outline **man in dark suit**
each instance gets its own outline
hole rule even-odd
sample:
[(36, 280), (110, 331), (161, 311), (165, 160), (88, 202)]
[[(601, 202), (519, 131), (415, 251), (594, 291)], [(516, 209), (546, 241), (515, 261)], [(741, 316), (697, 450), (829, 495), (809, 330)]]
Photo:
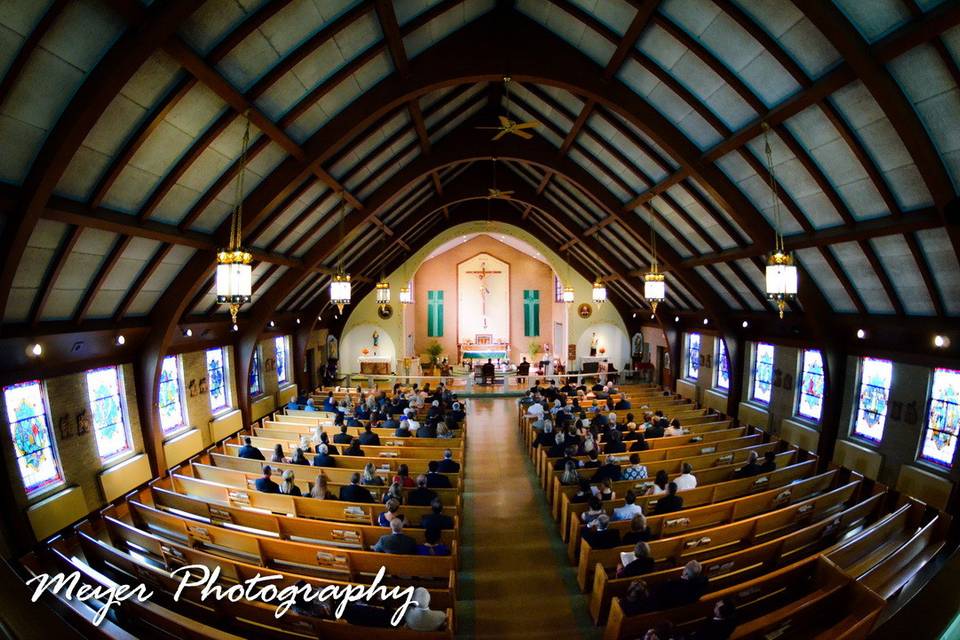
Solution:
[(691, 559), (684, 567), (679, 579), (666, 582), (661, 585), (656, 594), (662, 610), (681, 606), (695, 602), (706, 592), (708, 584), (708, 578), (702, 575), (702, 568), (699, 562)]
[(327, 445), (321, 444), (317, 448), (317, 455), (314, 457), (312, 465), (316, 467), (336, 467), (336, 460), (329, 454)]
[(415, 436), (418, 438), (436, 438), (437, 436), (436, 423), (431, 423), (428, 419), (416, 429)]
[(381, 537), (373, 547), (373, 551), (391, 554), (396, 554), (415, 555), (417, 547), (416, 541), (402, 532), (403, 528), (403, 520), (399, 518), (393, 518), (390, 523), (391, 533)]
[(280, 490), (278, 484), (271, 479), (272, 471), (269, 465), (265, 465), (263, 468), (263, 475), (255, 481), (255, 486), (256, 490), (267, 493), (272, 493), (279, 494)]
[(341, 501), (365, 503), (371, 503), (375, 502), (371, 493), (364, 487), (360, 485), (360, 474), (356, 472), (352, 474), (350, 484), (340, 488), (339, 496)]
[(595, 484), (601, 483), (608, 478), (615, 482), (621, 480), (621, 470), (619, 464), (612, 456), (608, 456), (604, 464), (596, 470), (590, 481)]
[(428, 473), (426, 474), (427, 484), (427, 488), (451, 488), (450, 480), (444, 475), (438, 472), (439, 464), (437, 461), (430, 461), (428, 464)]
[(747, 462), (735, 472), (734, 477), (737, 478), (743, 478), (755, 476), (759, 473), (758, 455), (757, 455), (756, 451), (750, 451)]
[(359, 436), (360, 445), (379, 446), (380, 444), (380, 440), (379, 435), (373, 432), (370, 424), (368, 423), (364, 426), (364, 430)]
[(481, 384), (494, 384), (495, 378), (495, 367), (492, 363), (492, 359), (488, 359), (487, 363), (483, 364), (481, 368), (481, 378), (482, 376)]
[(662, 496), (657, 499), (654, 511), (654, 515), (664, 514), (678, 511), (683, 508), (683, 498), (677, 495), (678, 488), (675, 482), (670, 482), (667, 486), (667, 494)]
[(352, 439), (350, 435), (347, 432), (349, 428), (345, 425), (340, 425), (340, 433), (335, 434), (332, 441), (336, 444), (344, 444), (349, 445)]
[(238, 451), (238, 457), (263, 461), (265, 459), (261, 451), (252, 445), (252, 441), (249, 436), (244, 438), (244, 443)]
[(459, 473), (460, 469), (460, 464), (452, 459), (452, 452), (450, 449), (446, 449), (443, 454), (443, 460), (439, 461), (438, 467), (438, 471), (442, 473)]
[(652, 438), (663, 437), (665, 428), (665, 419), (654, 418), (651, 426), (647, 428), (643, 435), (647, 439)]
[(736, 616), (736, 608), (732, 601), (726, 598), (717, 601), (714, 606), (713, 617), (706, 621), (695, 636), (696, 640), (728, 640), (731, 636), (737, 627)]
[(438, 495), (427, 487), (427, 480), (425, 475), (420, 475), (417, 479), (417, 488), (410, 491), (407, 496), (407, 504), (410, 506), (429, 506)]
[(601, 464), (598, 458), (598, 454), (596, 449), (592, 449), (588, 454), (588, 460), (581, 467), (585, 469), (590, 468), (599, 468)]
[(631, 562), (619, 569), (616, 575), (619, 578), (636, 577), (648, 573), (652, 571), (655, 563), (651, 553), (649, 545), (644, 540), (636, 543), (634, 550), (635, 559)]
[(621, 453), (626, 452), (627, 448), (624, 442), (622, 441), (620, 432), (614, 429), (610, 429), (608, 435), (609, 439), (604, 448), (604, 452), (608, 454)]
[(517, 365), (518, 384), (526, 384), (526, 379), (529, 375), (530, 365), (525, 356), (520, 364)]
[(773, 451), (767, 451), (764, 455), (764, 462), (758, 466), (758, 473), (769, 473), (776, 470), (776, 453)]
[(421, 519), (420, 527), (426, 529), (433, 527), (441, 530), (454, 528), (454, 523), (453, 518), (443, 513), (443, 506), (440, 498), (435, 498), (431, 503), (431, 513), (423, 516)]
[(612, 549), (620, 544), (620, 535), (618, 530), (608, 528), (609, 522), (609, 516), (602, 514), (596, 518), (596, 527), (584, 527), (582, 534), (583, 539), (590, 544), (592, 549)]

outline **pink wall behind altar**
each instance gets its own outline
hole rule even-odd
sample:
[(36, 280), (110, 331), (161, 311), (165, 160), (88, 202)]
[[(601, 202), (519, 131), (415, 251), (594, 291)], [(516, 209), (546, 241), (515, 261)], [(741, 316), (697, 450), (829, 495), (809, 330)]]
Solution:
[[(488, 236), (477, 236), (422, 264), (414, 278), (413, 329), (417, 354), (424, 354), (427, 346), (435, 339), (444, 347), (444, 355), (454, 361), (457, 353), (457, 264), (484, 251), (510, 264), (510, 326), (512, 347), (511, 358), (517, 362), (526, 351), (528, 343), (532, 340), (553, 345), (554, 297), (553, 271), (548, 265)], [(523, 337), (523, 290), (540, 289), (540, 336), (536, 338)], [(427, 290), (444, 290), (444, 336), (436, 338), (427, 337)]]

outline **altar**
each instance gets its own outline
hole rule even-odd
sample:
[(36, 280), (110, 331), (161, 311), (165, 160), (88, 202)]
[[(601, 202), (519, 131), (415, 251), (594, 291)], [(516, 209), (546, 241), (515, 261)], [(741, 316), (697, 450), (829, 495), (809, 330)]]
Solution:
[(510, 345), (506, 343), (491, 342), (483, 344), (467, 343), (458, 344), (458, 361), (465, 364), (471, 361), (491, 359), (495, 362), (498, 360), (509, 360)]
[(599, 356), (580, 356), (578, 364), (578, 368), (582, 373), (589, 374), (593, 374), (598, 372), (600, 368), (600, 363), (609, 362), (609, 358), (603, 354)]
[(389, 375), (391, 372), (391, 358), (383, 356), (363, 356), (359, 358), (360, 373), (371, 375)]

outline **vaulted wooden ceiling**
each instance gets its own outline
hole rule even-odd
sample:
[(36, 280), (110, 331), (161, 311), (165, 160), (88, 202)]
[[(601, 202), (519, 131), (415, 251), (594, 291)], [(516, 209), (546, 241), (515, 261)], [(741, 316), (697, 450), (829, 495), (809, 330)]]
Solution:
[[(945, 318), (960, 315), (960, 225), (956, 195), (960, 172), (960, 4), (930, 0), (794, 0), (564, 0), (188, 1), (5, 2), (0, 11), (5, 72), (0, 87), (0, 201), (5, 249), (0, 277), (2, 330), (38, 334), (141, 319), (157, 329), (153, 344), (162, 348), (181, 319), (226, 317), (211, 291), (215, 248), (224, 243), (236, 185), (245, 112), (253, 128), (244, 199), (244, 235), (256, 258), (254, 303), (243, 312), (257, 331), (279, 310), (318, 315), (328, 302), (325, 284), (341, 257), (363, 293), (446, 226), (474, 219), (514, 225), (534, 233), (587, 277), (603, 276), (622, 311), (643, 309), (642, 274), (649, 266), (652, 219), (669, 290), (666, 312), (700, 311), (712, 315), (773, 313), (763, 294), (762, 257), (773, 247), (774, 217), (761, 126), (768, 122), (783, 229), (801, 264), (801, 297), (787, 312), (815, 320), (848, 315)], [(533, 140), (491, 140), (484, 127), (505, 113), (542, 122)], [(516, 192), (510, 201), (484, 199), (493, 183)], [(340, 195), (346, 203), (346, 219), (338, 221)], [(508, 101), (502, 76), (512, 76)]]

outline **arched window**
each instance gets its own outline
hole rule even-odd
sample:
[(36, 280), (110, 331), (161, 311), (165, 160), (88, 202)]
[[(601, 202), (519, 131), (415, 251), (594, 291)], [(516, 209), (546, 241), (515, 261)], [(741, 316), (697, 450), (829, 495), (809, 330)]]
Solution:
[(211, 410), (215, 413), (230, 406), (229, 391), (226, 375), (226, 353), (224, 348), (220, 347), (206, 350), (206, 358), (209, 395)]
[(762, 343), (757, 343), (755, 349), (755, 354), (753, 370), (753, 381), (751, 398), (760, 403), (766, 405), (770, 402), (772, 395), (772, 389), (774, 358), (775, 350), (773, 345)]
[(802, 417), (819, 422), (821, 418), (824, 392), (824, 376), (822, 354), (817, 350), (804, 350), (802, 357), (802, 367), (799, 388), (797, 414)]
[(41, 381), (33, 380), (9, 386), (3, 388), (8, 423), (12, 438), (17, 466), (28, 496), (61, 483), (63, 477), (50, 428), (50, 421)]
[(690, 333), (687, 337), (686, 377), (690, 379), (698, 379), (700, 364), (701, 338), (699, 333)]
[(730, 383), (729, 356), (723, 338), (717, 337), (717, 373), (716, 388), (724, 390), (729, 390)]
[(184, 409), (182, 373), (178, 356), (168, 356), (163, 359), (161, 372), (158, 403), (162, 430), (164, 434), (170, 434), (186, 426), (186, 418)]
[(278, 383), (282, 384), (288, 382), (289, 373), (288, 372), (288, 359), (287, 338), (284, 336), (278, 336), (274, 338), (274, 347), (275, 353), (276, 371)]
[(882, 439), (887, 411), (889, 395), (892, 379), (892, 361), (869, 358), (862, 358), (861, 363), (861, 373), (858, 406), (854, 427), (854, 434), (858, 436), (874, 442), (880, 442)]
[(929, 411), (922, 441), (920, 455), (921, 459), (947, 467), (952, 466), (957, 443), (958, 431), (960, 431), (960, 371), (938, 368), (934, 372)]
[(100, 457), (105, 460), (129, 451), (131, 447), (128, 429), (128, 421), (125, 413), (122, 382), (119, 367), (114, 366), (90, 370), (85, 373), (95, 439)]
[(261, 372), (261, 366), (260, 349), (258, 345), (253, 353), (252, 365), (249, 374), (249, 392), (251, 397), (255, 397), (263, 394), (263, 390)]

